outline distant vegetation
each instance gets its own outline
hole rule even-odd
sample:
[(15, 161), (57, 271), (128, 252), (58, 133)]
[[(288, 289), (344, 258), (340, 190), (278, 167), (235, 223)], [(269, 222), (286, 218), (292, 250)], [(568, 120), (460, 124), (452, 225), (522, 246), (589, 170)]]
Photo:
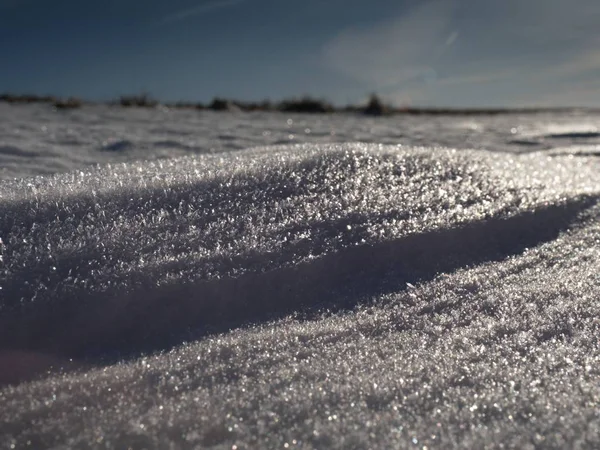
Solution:
[(327, 113), (334, 112), (335, 108), (329, 103), (323, 100), (318, 100), (306, 96), (300, 99), (283, 100), (278, 106), (278, 110), (283, 112), (306, 113)]
[(21, 103), (25, 104), (30, 103), (49, 103), (58, 100), (56, 97), (50, 96), (21, 95), (5, 94), (0, 94), (0, 101), (16, 104)]
[(70, 109), (75, 109), (80, 107), (84, 104), (83, 103), (80, 99), (74, 97), (70, 97), (65, 100), (66, 99), (59, 99), (53, 102), (53, 106), (57, 109), (63, 109), (61, 110)]
[(373, 94), (370, 97), (369, 101), (363, 112), (368, 115), (378, 116), (390, 114), (393, 108), (384, 104), (377, 95)]
[[(268, 100), (257, 102), (246, 102), (216, 97), (208, 104), (192, 102), (161, 103), (146, 93), (122, 96), (108, 104), (112, 106), (144, 108), (154, 108), (161, 105), (168, 108), (220, 111), (229, 111), (250, 112), (255, 111), (297, 113), (336, 113), (340, 112), (379, 116), (398, 114), (413, 115), (468, 115), (520, 113), (556, 112), (577, 110), (578, 108), (478, 108), (474, 109), (454, 108), (439, 108), (397, 107), (385, 102), (376, 94), (372, 94), (366, 104), (337, 107), (325, 100), (306, 96), (298, 98), (286, 99), (279, 102), (272, 102)], [(52, 96), (0, 94), (0, 102), (6, 102), (12, 104), (46, 103), (58, 110), (76, 109), (86, 104), (94, 104), (75, 97), (63, 98)]]
[(124, 107), (155, 107), (158, 105), (158, 101), (151, 98), (149, 94), (145, 93), (140, 94), (128, 96), (121, 96), (117, 103)]

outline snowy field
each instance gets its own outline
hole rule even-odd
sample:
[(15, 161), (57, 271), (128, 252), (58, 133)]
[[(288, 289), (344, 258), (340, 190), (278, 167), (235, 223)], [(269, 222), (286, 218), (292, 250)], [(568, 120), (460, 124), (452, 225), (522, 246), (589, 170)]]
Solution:
[(600, 437), (600, 116), (587, 113), (478, 116), (369, 118), (350, 115), (300, 115), (121, 109), (98, 106), (71, 111), (53, 111), (48, 105), (0, 106), (0, 448), (218, 448), (341, 448), (599, 448)]

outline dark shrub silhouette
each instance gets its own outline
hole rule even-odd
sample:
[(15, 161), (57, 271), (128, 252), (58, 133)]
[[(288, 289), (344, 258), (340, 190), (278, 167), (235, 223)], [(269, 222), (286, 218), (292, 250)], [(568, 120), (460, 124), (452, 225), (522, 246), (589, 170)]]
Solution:
[(80, 99), (74, 97), (70, 97), (66, 99), (60, 99), (56, 100), (53, 104), (54, 108), (61, 110), (74, 109), (79, 108), (81, 107), (83, 103)]
[(376, 94), (372, 94), (367, 105), (363, 110), (363, 114), (374, 116), (379, 116), (390, 113), (391, 109), (382, 102)]
[(239, 105), (229, 100), (217, 97), (213, 99), (208, 108), (214, 111), (238, 111), (242, 109)]
[(140, 93), (142, 94), (127, 96), (121, 96), (118, 102), (121, 106), (126, 107), (154, 107), (158, 105), (158, 102), (150, 97), (148, 93)]
[(334, 107), (326, 101), (314, 99), (310, 97), (306, 96), (298, 100), (297, 99), (285, 100), (280, 103), (278, 109), (283, 112), (306, 113), (328, 113), (334, 111)]
[(5, 94), (0, 95), (0, 101), (7, 102), (13, 104), (19, 104), (42, 103), (53, 103), (58, 100), (56, 97), (52, 96), (25, 95), (18, 95), (5, 93)]

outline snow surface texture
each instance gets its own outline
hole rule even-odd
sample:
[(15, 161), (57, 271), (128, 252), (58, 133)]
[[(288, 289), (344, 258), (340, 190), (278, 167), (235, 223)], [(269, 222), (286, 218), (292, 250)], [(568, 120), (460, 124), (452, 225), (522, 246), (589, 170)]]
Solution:
[(589, 152), (552, 151), (527, 154), (365, 144), (317, 144), (312, 143), (87, 168), (65, 174), (0, 182), (0, 288), (0, 446), (8, 448), (465, 448), (597, 448), (600, 444), (600, 198), (599, 159)]
[(348, 114), (333, 114), (229, 113), (188, 110), (120, 108), (105, 106), (88, 106), (75, 110), (54, 110), (48, 105), (11, 105), (0, 102), (0, 179), (49, 174), (87, 168), (92, 164), (125, 162), (143, 159), (161, 159), (194, 154), (219, 153), (259, 146), (301, 143), (333, 143), (356, 142), (434, 147), (440, 146), (514, 152), (554, 151), (571, 153), (573, 145), (579, 153), (600, 154), (600, 114), (586, 113), (524, 115), (520, 114), (506, 114), (486, 116), (400, 116), (371, 118)]

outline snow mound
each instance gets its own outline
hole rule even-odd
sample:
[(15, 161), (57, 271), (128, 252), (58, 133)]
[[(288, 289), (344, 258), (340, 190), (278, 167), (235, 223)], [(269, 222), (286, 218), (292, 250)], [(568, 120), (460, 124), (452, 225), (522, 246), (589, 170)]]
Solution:
[(256, 148), (245, 152), (113, 165), (86, 171), (0, 183), (0, 236), (3, 244), (0, 271), (0, 360), (30, 373), (12, 375), (16, 380), (72, 359), (79, 371), (63, 374), (1, 390), (0, 437), (7, 445), (76, 446), (95, 441), (99, 446), (248, 448), (287, 446), (340, 448), (446, 446), (522, 445), (524, 434), (532, 445), (555, 447), (598, 441), (599, 422), (591, 399), (600, 394), (595, 378), (600, 356), (597, 343), (600, 284), (599, 202), (598, 159), (359, 144), (332, 144)]
[[(236, 320), (250, 320), (303, 307), (329, 303), (342, 290), (345, 302), (384, 287), (389, 277), (395, 287), (476, 262), (502, 258), (554, 237), (594, 198), (577, 191), (567, 197), (563, 191), (538, 192), (539, 179), (528, 179), (522, 161), (501, 156), (486, 158), (444, 149), (411, 149), (357, 145), (342, 145), (316, 149), (308, 146), (250, 151), (230, 159), (208, 157), (139, 164), (6, 184), (2, 192), (0, 232), (5, 248), (1, 282), (3, 296), (0, 344), (73, 356), (122, 350), (127, 346), (165, 346), (175, 335)], [(491, 161), (502, 170), (524, 171), (518, 186), (499, 177), (490, 166)]]

